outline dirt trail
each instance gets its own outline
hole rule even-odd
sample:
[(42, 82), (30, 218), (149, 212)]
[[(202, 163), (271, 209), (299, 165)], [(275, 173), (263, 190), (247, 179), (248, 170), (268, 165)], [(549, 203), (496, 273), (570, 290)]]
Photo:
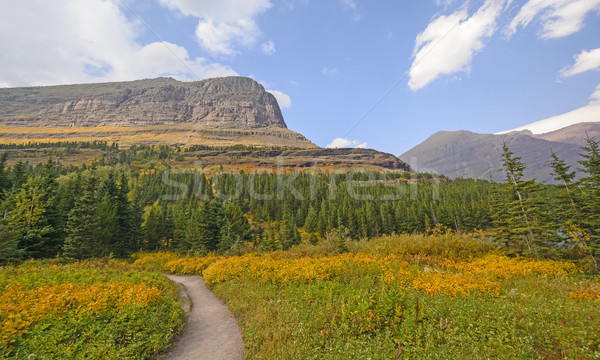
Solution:
[(186, 327), (180, 340), (172, 351), (166, 355), (166, 360), (237, 360), (243, 358), (243, 342), (241, 332), (235, 319), (225, 304), (208, 289), (201, 276), (186, 276), (168, 275), (169, 279), (183, 286), (191, 302), (191, 309)]

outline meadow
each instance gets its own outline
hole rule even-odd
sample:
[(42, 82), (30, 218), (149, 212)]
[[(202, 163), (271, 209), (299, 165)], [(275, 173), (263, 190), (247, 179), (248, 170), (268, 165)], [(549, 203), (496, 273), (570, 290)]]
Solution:
[(64, 265), (54, 261), (28, 261), (18, 266), (11, 266), (0, 269), (0, 358), (13, 359), (26, 359), (32, 354), (38, 359), (139, 359), (154, 358), (166, 349), (184, 325), (185, 317), (177, 298), (177, 288), (162, 275), (133, 268), (127, 262), (111, 260), (93, 260)]
[(238, 255), (182, 255), (172, 252), (144, 252), (134, 254), (129, 261), (101, 259), (62, 264), (59, 260), (29, 261), (0, 269), (0, 352), (2, 358), (16, 359), (35, 354), (37, 359), (71, 358), (114, 359), (130, 358), (145, 359), (159, 358), (171, 345), (183, 326), (185, 318), (177, 300), (177, 290), (163, 273), (202, 275), (210, 289), (226, 302), (242, 327), (247, 359), (455, 359), (475, 358), (518, 359), (590, 359), (600, 357), (600, 287), (597, 276), (588, 274), (571, 262), (507, 256), (495, 249), (482, 234), (391, 235), (367, 241), (352, 241), (334, 233), (318, 244), (303, 243), (285, 251), (254, 252)]
[(339, 253), (338, 239), (330, 239), (317, 246), (303, 244), (286, 251), (247, 254), (238, 256), (180, 256), (173, 253), (143, 253), (135, 255), (134, 267), (184, 274), (202, 274), (209, 287), (227, 303), (242, 327), (247, 359), (422, 359), (496, 358), (501, 359), (588, 359), (600, 357), (600, 288), (597, 277), (587, 275), (571, 262), (504, 256), (479, 237), (453, 234), (438, 234), (433, 236), (419, 235), (388, 236), (365, 242), (348, 242), (346, 252)]

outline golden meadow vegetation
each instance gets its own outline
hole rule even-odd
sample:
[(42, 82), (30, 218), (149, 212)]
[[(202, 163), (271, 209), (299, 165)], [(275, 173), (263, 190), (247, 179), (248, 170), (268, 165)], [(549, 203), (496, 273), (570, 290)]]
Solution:
[(153, 358), (166, 348), (184, 325), (184, 315), (177, 299), (177, 288), (161, 274), (140, 271), (121, 261), (109, 260), (92, 260), (62, 266), (58, 261), (28, 261), (20, 265), (0, 269), (0, 358), (15, 359), (24, 359), (33, 354), (39, 359), (78, 359), (82, 358), (99, 359)]
[(38, 359), (71, 358), (157, 358), (183, 327), (184, 317), (176, 299), (176, 288), (160, 273), (201, 274), (214, 292), (226, 301), (243, 328), (247, 359), (372, 359), (559, 358), (583, 359), (600, 357), (600, 287), (597, 275), (600, 252), (600, 153), (596, 142), (591, 141), (585, 158), (585, 174), (579, 181), (557, 157), (553, 166), (561, 185), (547, 185), (521, 179), (524, 165), (505, 148), (506, 183), (498, 184), (473, 179), (435, 179), (430, 174), (354, 172), (293, 171), (250, 173), (187, 171), (173, 172), (162, 161), (204, 150), (203, 146), (187, 149), (141, 146), (123, 150), (103, 142), (46, 145), (6, 145), (17, 154), (29, 146), (50, 156), (87, 150), (113, 154), (82, 166), (65, 166), (53, 161), (33, 166), (24, 160), (8, 166), (6, 155), (0, 158), (0, 200), (4, 218), (0, 220), (0, 288), (0, 356), (21, 359), (35, 353)]
[(587, 275), (571, 262), (506, 256), (494, 249), (482, 233), (457, 235), (438, 231), (435, 235), (392, 235), (366, 241), (345, 240), (345, 251), (338, 250), (344, 233), (334, 233), (316, 245), (302, 243), (286, 251), (254, 252), (234, 256), (214, 255), (183, 256), (173, 252), (144, 252), (134, 254), (130, 260), (91, 260), (68, 264), (52, 261), (26, 261), (20, 265), (3, 268), (0, 283), (0, 349), (5, 358), (23, 358), (33, 353), (40, 359), (67, 358), (154, 358), (163, 351), (182, 328), (184, 317), (176, 299), (176, 289), (161, 273), (202, 275), (211, 289), (228, 304), (243, 329), (247, 359), (432, 358), (531, 358), (548, 359), (559, 358), (586, 359), (600, 356), (600, 285), (594, 276)]
[(569, 262), (506, 256), (496, 251), (479, 235), (448, 234), (387, 236), (367, 241), (348, 241), (348, 252), (340, 253), (336, 250), (339, 240), (334, 235), (318, 245), (302, 244), (285, 251), (246, 254), (237, 256), (181, 256), (168, 252), (135, 254), (133, 266), (183, 274), (202, 274), (209, 287), (227, 303), (242, 326), (248, 359), (368, 359), (420, 358), (443, 359), (489, 358), (552, 359), (556, 358), (589, 359), (600, 356), (600, 316), (599, 285), (596, 278), (583, 274), (580, 268)]

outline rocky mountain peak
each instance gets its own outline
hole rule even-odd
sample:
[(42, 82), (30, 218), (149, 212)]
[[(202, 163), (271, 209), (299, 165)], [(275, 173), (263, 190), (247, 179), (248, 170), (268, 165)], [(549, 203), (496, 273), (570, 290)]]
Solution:
[[(94, 84), (31, 88), (1, 89), (0, 98), (0, 120), (3, 125), (36, 126), (126, 126), (171, 125), (182, 123), (193, 123), (211, 128), (234, 129), (248, 129), (272, 127), (287, 128), (275, 97), (264, 89), (262, 85), (249, 78), (241, 77), (223, 77), (194, 82), (181, 82), (167, 78), (108, 84)], [(36, 102), (26, 103), (35, 94)]]

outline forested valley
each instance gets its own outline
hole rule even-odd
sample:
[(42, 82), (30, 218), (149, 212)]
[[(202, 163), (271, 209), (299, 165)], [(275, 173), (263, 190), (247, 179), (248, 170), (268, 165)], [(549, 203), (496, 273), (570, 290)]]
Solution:
[[(505, 145), (503, 154), (506, 183), (495, 183), (484, 180), (462, 179), (451, 180), (442, 176), (406, 172), (338, 171), (283, 169), (255, 172), (224, 168), (214, 169), (177, 169), (159, 162), (192, 150), (165, 146), (142, 146), (123, 149), (102, 142), (54, 144), (45, 155), (75, 152), (82, 148), (110, 148), (114, 154), (80, 166), (64, 166), (52, 159), (34, 166), (20, 160), (8, 167), (8, 151), (0, 158), (0, 193), (2, 213), (0, 240), (0, 261), (4, 263), (32, 258), (84, 259), (94, 257), (124, 257), (141, 250), (170, 250), (185, 254), (238, 254), (254, 251), (284, 250), (303, 242), (316, 245), (333, 232), (339, 237), (339, 251), (344, 252), (344, 242), (362, 241), (388, 234), (447, 232), (479, 232), (490, 242), (509, 254), (583, 261), (596, 270), (600, 249), (600, 156), (597, 140), (588, 139), (582, 155), (579, 177), (555, 153), (548, 156), (557, 184), (550, 185), (522, 179), (525, 166)], [(19, 151), (20, 147), (5, 145), (5, 149)]]

